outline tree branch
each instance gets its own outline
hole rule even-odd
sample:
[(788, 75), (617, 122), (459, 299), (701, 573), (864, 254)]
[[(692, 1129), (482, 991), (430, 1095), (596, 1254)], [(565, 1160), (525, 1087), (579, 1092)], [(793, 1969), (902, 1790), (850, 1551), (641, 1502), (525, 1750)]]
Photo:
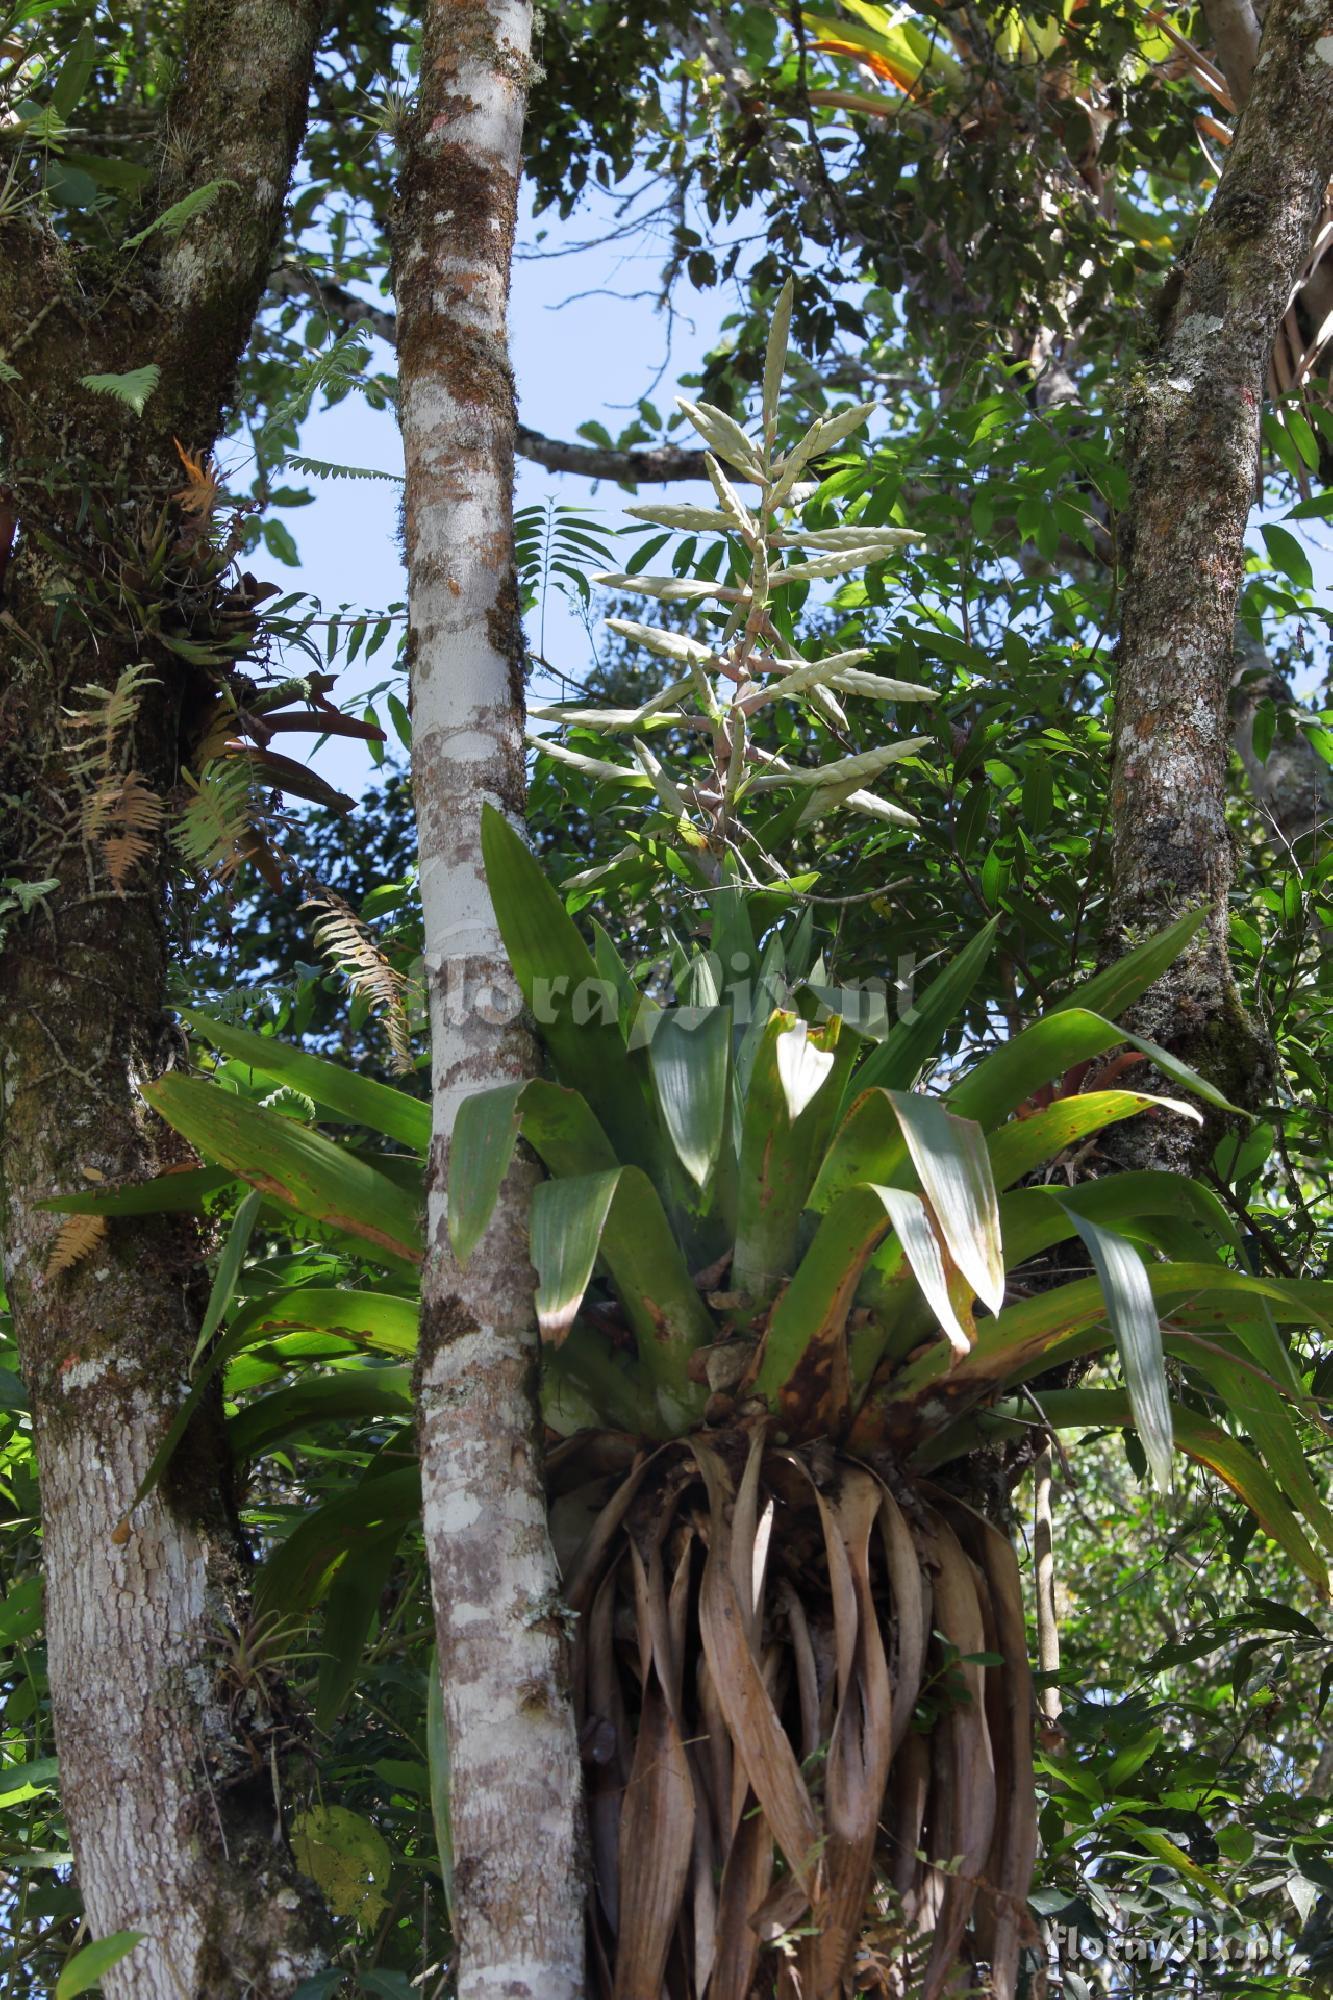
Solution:
[(168, 109), (160, 214), (206, 187), (215, 189), (204, 225), (160, 231), (154, 239), (160, 294), (167, 313), (164, 404), (184, 439), (211, 437), (260, 300), (278, 237), (293, 167), (304, 135), (314, 58), (323, 14), (322, 0), (192, 0), (181, 74)]
[(622, 485), (655, 484), (707, 479), (704, 451), (670, 445), (621, 449), (582, 442), (554, 440), (519, 424), (516, 434), (517, 454), (554, 472), (572, 473), (594, 479), (610, 479)]
[(1333, 158), (1333, 69), (1322, 53), (1333, 25), (1333, 0), (1271, 0), (1250, 95), (1211, 206), (1167, 288), (1161, 336), (1129, 398), (1125, 434), (1131, 499), (1122, 526), (1122, 625), (1111, 800), (1113, 863), (1110, 936), (1135, 939), (1193, 908), (1206, 907), (1210, 920), (1190, 951), (1136, 1009), (1135, 1025), (1209, 1074), (1242, 1104), (1264, 1085), (1264, 1062), (1235, 993), (1228, 956), (1228, 894), (1233, 866), (1225, 813), (1236, 610), (1259, 467), (1259, 420), (1274, 334), (1305, 264)]
[[(590, 442), (554, 440), (521, 424), (516, 431), (517, 454), (552, 471), (628, 485), (657, 484), (707, 479), (704, 451), (672, 445), (629, 449), (608, 448)], [(286, 262), (269, 274), (269, 294), (272, 299), (307, 299), (343, 329), (365, 324), (374, 336), (396, 348), (398, 331), (396, 315), (361, 298), (351, 288), (322, 277), (306, 266)]]
[(362, 299), (349, 287), (324, 277), (306, 265), (286, 260), (273, 268), (268, 279), (269, 300), (307, 300), (336, 326), (346, 330), (358, 325), (366, 325), (372, 334), (394, 348), (397, 344), (397, 319), (393, 312)]
[(1260, 44), (1260, 25), (1249, 0), (1202, 0), (1202, 9), (1218, 60), (1238, 110), (1243, 109), (1248, 98)]
[(1258, 811), (1282, 840), (1290, 842), (1333, 821), (1333, 770), (1298, 726), (1288, 735), (1276, 733), (1266, 758), (1260, 760), (1254, 745), (1254, 719), (1264, 698), (1272, 700), (1280, 714), (1297, 706), (1292, 689), (1272, 663), (1264, 646), (1252, 638), (1238, 623), (1232, 701), (1232, 742), (1246, 770)]

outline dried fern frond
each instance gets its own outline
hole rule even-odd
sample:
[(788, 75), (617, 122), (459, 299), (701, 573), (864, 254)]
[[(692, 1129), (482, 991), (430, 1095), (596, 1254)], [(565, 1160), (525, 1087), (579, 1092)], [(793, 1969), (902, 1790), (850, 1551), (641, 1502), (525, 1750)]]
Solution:
[(367, 925), (332, 891), (323, 891), (304, 906), (325, 912), (315, 922), (312, 935), (317, 949), (335, 967), (351, 989), (383, 1023), (388, 1038), (394, 1068), (402, 1072), (412, 1067), (405, 979), (383, 953)]
[(50, 1281), (67, 1272), (90, 1255), (103, 1241), (109, 1232), (106, 1216), (95, 1214), (71, 1214), (62, 1221), (45, 1267), (45, 1278)]
[(84, 700), (84, 707), (64, 711), (64, 727), (68, 740), (74, 774), (96, 785), (113, 771), (119, 736), (135, 721), (144, 689), (157, 683), (147, 664), (139, 663), (126, 667), (111, 690), (89, 683), (75, 690)]
[(183, 774), (193, 793), (172, 829), (173, 839), (187, 863), (199, 873), (226, 877), (235, 872), (244, 856), (257, 814), (247, 762), (239, 758), (222, 757), (207, 764), (196, 781), (188, 771)]
[(107, 777), (85, 796), (82, 815), (83, 839), (99, 847), (113, 888), (123, 890), (134, 867), (148, 856), (165, 817), (165, 803), (138, 771), (131, 771), (119, 777)]

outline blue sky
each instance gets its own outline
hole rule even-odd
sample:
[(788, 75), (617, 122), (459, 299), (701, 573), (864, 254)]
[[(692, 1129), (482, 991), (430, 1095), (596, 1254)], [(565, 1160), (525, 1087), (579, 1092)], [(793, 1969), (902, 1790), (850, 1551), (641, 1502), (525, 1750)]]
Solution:
[[(654, 303), (664, 251), (659, 243), (598, 244), (595, 221), (580, 213), (564, 224), (548, 216), (527, 224), (515, 265), (511, 311), (511, 340), (522, 422), (551, 436), (571, 437), (587, 419), (601, 420), (614, 437), (630, 422), (638, 399), (649, 391), (665, 416), (679, 377), (697, 365), (714, 342), (731, 299), (724, 290), (700, 297), (681, 282), (672, 333)], [(298, 539), (302, 568), (274, 579), (317, 594), (327, 612), (344, 602), (373, 610), (405, 597), (405, 581), (396, 540), (399, 488), (385, 482), (311, 481), (316, 503), (286, 517)], [(401, 472), (402, 452), (394, 415), (372, 410), (353, 393), (328, 411), (315, 410), (303, 428), (302, 453), (332, 462)], [(568, 504), (591, 507), (614, 526), (630, 497), (618, 489), (518, 462), (517, 505), (534, 504), (552, 495)], [(546, 611), (546, 655), (568, 674), (581, 675), (589, 663), (590, 641), (580, 619), (552, 592)], [(356, 795), (372, 769), (365, 746), (339, 739), (326, 745), (316, 760), (322, 773)], [(384, 679), (387, 649), (366, 665), (359, 662), (341, 677), (333, 697), (343, 702)]]
[[(511, 342), (523, 423), (555, 437), (573, 437), (580, 422), (598, 418), (614, 436), (630, 421), (639, 398), (647, 393), (665, 414), (681, 376), (695, 369), (718, 336), (733, 296), (726, 288), (700, 296), (681, 278), (671, 328), (655, 303), (666, 246), (652, 235), (606, 240), (613, 222), (582, 211), (565, 223), (549, 215), (526, 223), (515, 265), (511, 311)], [(373, 611), (405, 596), (405, 581), (396, 540), (399, 488), (393, 484), (313, 481), (317, 502), (287, 517), (298, 539), (303, 564), (275, 580), (314, 592), (328, 611), (343, 603)], [(329, 411), (314, 410), (303, 431), (302, 452), (330, 461), (400, 472), (403, 458), (395, 419), (390, 411), (375, 412), (353, 393)], [(516, 483), (519, 507), (554, 497), (596, 511), (608, 527), (620, 524), (629, 497), (614, 486), (553, 473), (520, 459)], [(579, 617), (552, 591), (546, 609), (545, 650), (554, 665), (578, 680), (588, 668), (593, 642)], [(365, 745), (339, 739), (325, 745), (315, 760), (324, 775), (357, 796), (373, 769)], [(1300, 524), (1322, 601), (1333, 582), (1333, 557), (1323, 522)], [(385, 678), (386, 650), (345, 672), (333, 694), (345, 704)], [(1317, 673), (1306, 673), (1297, 693), (1316, 700)], [(536, 684), (534, 698), (553, 699), (552, 689)], [(694, 497), (692, 488), (675, 488), (672, 498)], [(649, 501), (663, 489), (644, 489), (638, 498)], [(1257, 548), (1259, 521), (1254, 519), (1250, 544)]]

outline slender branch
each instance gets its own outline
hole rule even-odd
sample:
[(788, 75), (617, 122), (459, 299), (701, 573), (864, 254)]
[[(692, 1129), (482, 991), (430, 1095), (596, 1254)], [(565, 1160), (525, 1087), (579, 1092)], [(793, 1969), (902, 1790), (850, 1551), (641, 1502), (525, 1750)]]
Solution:
[(1248, 97), (1260, 43), (1260, 25), (1250, 0), (1202, 0), (1202, 11), (1215, 48), (1218, 61), (1238, 109), (1242, 109)]
[(285, 260), (273, 268), (268, 277), (268, 300), (307, 300), (334, 324), (345, 330), (360, 324), (368, 327), (372, 334), (394, 348), (397, 344), (397, 318), (393, 312), (363, 299), (348, 286), (321, 275), (308, 265)]
[[(574, 440), (555, 440), (520, 424), (514, 441), (518, 455), (552, 471), (614, 481), (621, 485), (656, 484), (707, 479), (704, 452), (672, 445), (623, 449)], [(269, 298), (306, 298), (339, 326), (365, 325), (378, 338), (396, 348), (398, 331), (396, 315), (363, 299), (349, 287), (323, 277), (309, 267), (286, 262), (269, 274)]]
[(576, 474), (594, 479), (609, 479), (623, 485), (643, 483), (656, 484), (707, 479), (704, 451), (670, 445), (621, 449), (580, 442), (552, 439), (519, 425), (516, 434), (517, 454), (552, 471)]

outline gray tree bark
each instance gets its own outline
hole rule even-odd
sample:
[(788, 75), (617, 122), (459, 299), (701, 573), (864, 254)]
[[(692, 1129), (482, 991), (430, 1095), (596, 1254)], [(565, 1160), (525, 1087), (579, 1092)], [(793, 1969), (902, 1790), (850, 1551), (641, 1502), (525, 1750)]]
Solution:
[(578, 2000), (584, 1990), (579, 1768), (558, 1571), (548, 1535), (536, 1392), (538, 1341), (526, 1237), (532, 1172), (521, 1162), (510, 1172), (486, 1237), (461, 1270), (448, 1244), (446, 1183), (453, 1118), (469, 1091), (535, 1073), (537, 1051), (520, 1011), (480, 862), (480, 813), (484, 800), (521, 821), (524, 793), (523, 658), (511, 528), (515, 411), (507, 354), (507, 307), (532, 30), (529, 0), (432, 0), (425, 17), (420, 95), (404, 167), (395, 251), (401, 424), (405, 450), (414, 780), (430, 1001), (434, 1119), (417, 1403), (425, 1532), (448, 1738), (460, 2000)]
[(1306, 260), (1333, 161), (1333, 4), (1272, 0), (1247, 102), (1212, 205), (1169, 285), (1159, 336), (1128, 393), (1127, 447), (1131, 500), (1121, 534), (1125, 565), (1111, 801), (1113, 838), (1112, 947), (1131, 944), (1191, 907), (1205, 906), (1209, 918), (1192, 951), (1146, 996), (1136, 1025), (1214, 1078), (1237, 1102), (1253, 1102), (1267, 1075), (1264, 1046), (1241, 1008), (1228, 965), (1227, 904), (1233, 861), (1224, 811), (1236, 608), (1259, 460), (1259, 418), (1274, 333)]
[[(24, 1373), (32, 1396), (41, 1494), (51, 1684), (62, 1791), (90, 1931), (139, 1930), (143, 1942), (101, 1981), (110, 2000), (279, 2000), (326, 1962), (324, 1914), (287, 1850), (270, 1765), (287, 1721), (276, 1681), (236, 1685), (236, 1636), (251, 1615), (217, 1409), (200, 1419), (173, 1478), (130, 1514), (133, 1496), (179, 1406), (200, 1322), (201, 1241), (190, 1218), (119, 1218), (78, 1262), (52, 1256), (60, 1220), (37, 1203), (102, 1179), (149, 1179), (175, 1160), (173, 1138), (145, 1112), (138, 1086), (171, 1065), (177, 1040), (166, 1016), (168, 860), (164, 826), (149, 827), (139, 856), (116, 868), (88, 825), (89, 781), (67, 716), (136, 665), (146, 672), (103, 761), (165, 799), (188, 759), (189, 672), (157, 635), (179, 618), (204, 619), (214, 587), (192, 555), (200, 540), (170, 499), (183, 480), (174, 438), (198, 455), (212, 445), (265, 280), (302, 131), (321, 11), (319, 0), (193, 0), (181, 77), (164, 116), (156, 212), (209, 181), (229, 182), (212, 207), (175, 236), (161, 231), (133, 259), (74, 247), (51, 232), (35, 202), (7, 220), (0, 264), (0, 344), (21, 378), (3, 391), (4, 478), (19, 531), (0, 616), (0, 874), (54, 885), (0, 949), (0, 1242)], [(85, 373), (119, 373), (154, 362), (162, 377), (142, 416), (77, 386)]]

